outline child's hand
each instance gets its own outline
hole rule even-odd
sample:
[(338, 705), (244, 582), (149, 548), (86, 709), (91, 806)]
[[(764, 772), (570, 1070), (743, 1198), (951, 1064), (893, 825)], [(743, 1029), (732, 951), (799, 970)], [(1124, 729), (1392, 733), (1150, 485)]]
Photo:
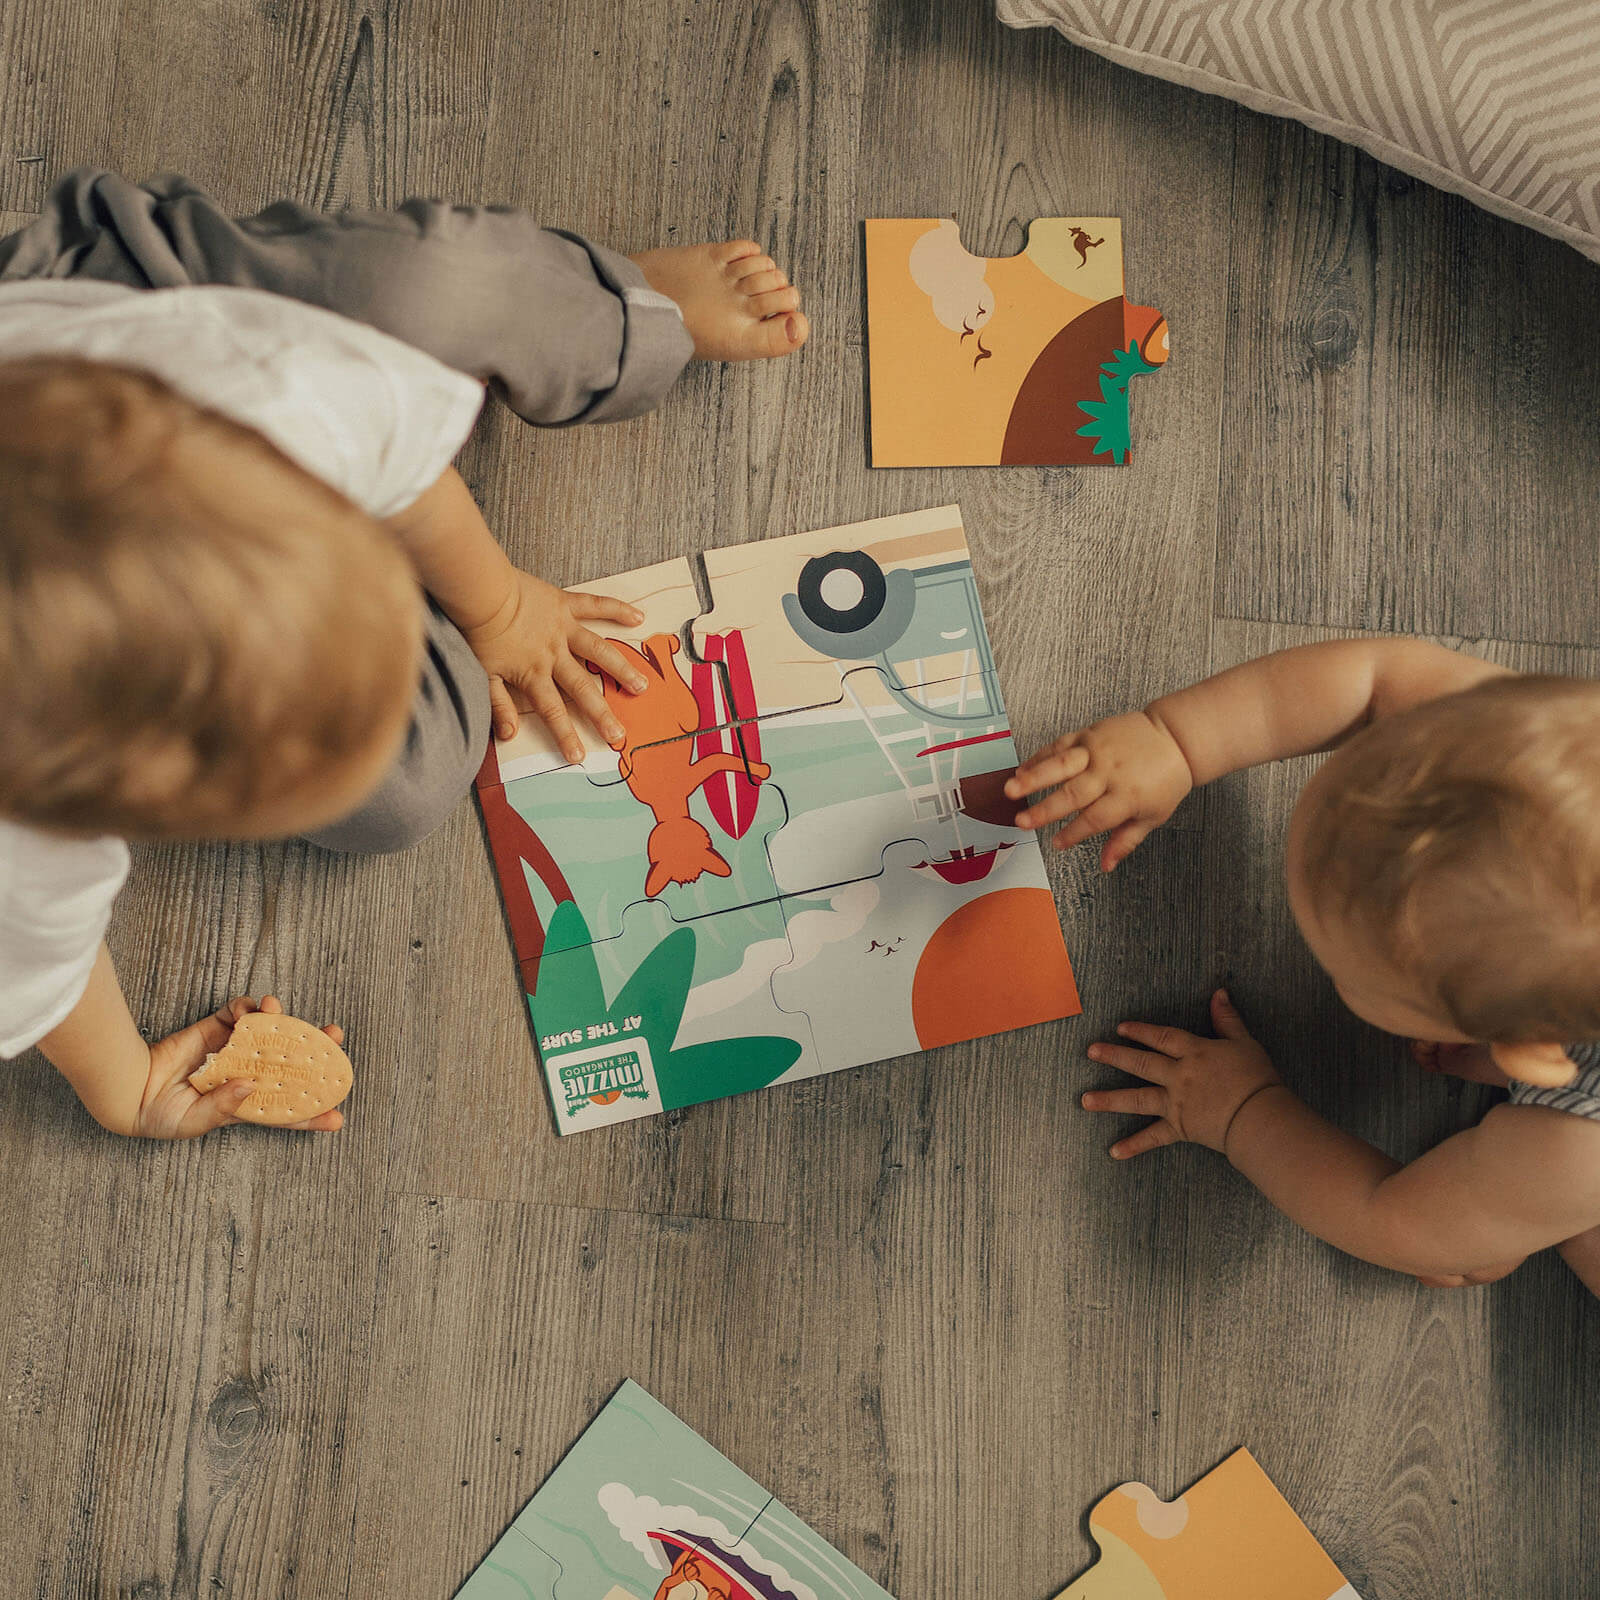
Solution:
[(568, 701), (584, 714), (608, 744), (615, 748), (625, 737), (625, 729), (606, 704), (600, 681), (583, 664), (590, 661), (635, 694), (646, 687), (644, 679), (612, 644), (585, 625), (588, 620), (605, 620), (636, 627), (644, 615), (626, 602), (602, 596), (568, 592), (518, 569), (514, 588), (496, 615), (462, 632), (488, 674), (495, 735), (505, 740), (515, 734), (521, 709), (534, 710), (549, 727), (564, 757), (571, 763), (582, 762), (585, 747), (572, 722)]
[(1153, 828), (1165, 822), (1194, 785), (1189, 765), (1175, 738), (1145, 711), (1115, 716), (1063, 737), (1020, 767), (1004, 788), (1007, 796), (1018, 801), (1042, 789), (1058, 786), (1046, 798), (1016, 814), (1016, 827), (1039, 828), (1077, 813), (1076, 817), (1054, 837), (1057, 848), (1066, 849), (1097, 833), (1112, 830), (1101, 853), (1101, 869), (1108, 872), (1129, 855)]
[[(250, 1011), (282, 1012), (282, 1005), (269, 995), (259, 1004), (247, 997), (236, 998), (211, 1015), (149, 1047), (149, 1077), (131, 1134), (156, 1139), (186, 1140), (240, 1120), (234, 1113), (256, 1087), (252, 1079), (235, 1079), (201, 1095), (187, 1081), (205, 1065), (206, 1056), (224, 1048), (238, 1019)], [(335, 1109), (291, 1127), (306, 1131), (335, 1131), (343, 1125), (342, 1113)], [(343, 1030), (334, 1024), (322, 1029), (336, 1044), (342, 1042)]]
[(1082, 1105), (1092, 1111), (1148, 1116), (1157, 1119), (1110, 1147), (1112, 1156), (1122, 1160), (1179, 1141), (1195, 1142), (1224, 1153), (1227, 1134), (1236, 1112), (1254, 1095), (1281, 1082), (1265, 1051), (1251, 1038), (1225, 991), (1219, 988), (1211, 999), (1211, 1016), (1220, 1038), (1206, 1039), (1175, 1028), (1134, 1022), (1119, 1024), (1118, 1033), (1148, 1048), (1138, 1049), (1097, 1043), (1088, 1048), (1089, 1057), (1146, 1080), (1146, 1087), (1084, 1093)]

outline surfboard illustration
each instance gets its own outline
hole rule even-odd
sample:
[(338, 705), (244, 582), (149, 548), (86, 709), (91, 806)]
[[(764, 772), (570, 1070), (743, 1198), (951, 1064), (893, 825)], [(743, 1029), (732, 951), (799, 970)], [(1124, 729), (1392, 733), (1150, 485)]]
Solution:
[[(702, 654), (704, 659), (693, 664), (691, 678), (703, 730), (696, 740), (696, 759), (719, 752), (754, 761), (761, 760), (759, 725), (748, 720), (738, 732), (730, 724), (757, 716), (753, 682), (741, 630), (704, 636)], [(744, 771), (715, 774), (702, 788), (717, 827), (730, 839), (741, 839), (752, 825), (759, 802), (759, 785)]]

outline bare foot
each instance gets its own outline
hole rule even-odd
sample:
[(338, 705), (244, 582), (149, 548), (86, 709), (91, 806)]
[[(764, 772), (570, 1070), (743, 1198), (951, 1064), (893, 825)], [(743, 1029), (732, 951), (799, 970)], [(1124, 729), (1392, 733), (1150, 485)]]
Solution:
[(695, 359), (726, 361), (778, 357), (799, 349), (809, 334), (809, 323), (800, 308), (800, 294), (756, 243), (747, 239), (728, 242), (651, 250), (632, 256), (652, 288), (676, 301), (693, 341)]
[(1445, 1043), (1423, 1040), (1413, 1040), (1410, 1047), (1413, 1058), (1424, 1071), (1456, 1076), (1466, 1080), (1506, 1087), (1510, 1080), (1494, 1063), (1488, 1045), (1479, 1043)]

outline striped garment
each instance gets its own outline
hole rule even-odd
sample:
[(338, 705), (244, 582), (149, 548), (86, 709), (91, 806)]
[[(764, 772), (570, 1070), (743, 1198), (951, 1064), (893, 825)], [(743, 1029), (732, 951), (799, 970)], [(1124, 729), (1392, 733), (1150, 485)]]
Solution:
[(1558, 1088), (1540, 1088), (1524, 1084), (1514, 1085), (1510, 1091), (1510, 1104), (1545, 1106), (1600, 1121), (1600, 1040), (1568, 1045), (1568, 1053), (1579, 1069), (1577, 1076), (1569, 1085)]
[(1560, 238), (1600, 261), (1600, 5), (1595, 0), (996, 0), (997, 16), (1013, 27), (1053, 26), (1070, 40), (1124, 65), (1229, 98), (1269, 114), (1293, 117), (1441, 188), (1463, 194), (1485, 208)]

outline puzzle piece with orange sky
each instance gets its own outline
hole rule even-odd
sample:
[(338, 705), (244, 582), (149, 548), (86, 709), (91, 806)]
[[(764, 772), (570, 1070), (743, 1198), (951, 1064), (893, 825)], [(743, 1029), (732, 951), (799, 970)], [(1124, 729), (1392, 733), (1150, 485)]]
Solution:
[(1101, 1552), (1098, 1561), (1057, 1596), (1055, 1600), (1361, 1600), (1248, 1451), (1240, 1448), (1173, 1502), (1163, 1502), (1144, 1483), (1127, 1483), (1105, 1495), (1089, 1514), (1090, 1532)]
[(1131, 455), (1130, 381), (1163, 365), (1169, 353), (1168, 327), (1160, 311), (1125, 300), (1121, 220), (1113, 217), (1039, 218), (1030, 225), (1026, 247), (1014, 256), (986, 259), (969, 253), (952, 218), (870, 220), (865, 223), (871, 450), (874, 467), (997, 465), (1125, 464)]

